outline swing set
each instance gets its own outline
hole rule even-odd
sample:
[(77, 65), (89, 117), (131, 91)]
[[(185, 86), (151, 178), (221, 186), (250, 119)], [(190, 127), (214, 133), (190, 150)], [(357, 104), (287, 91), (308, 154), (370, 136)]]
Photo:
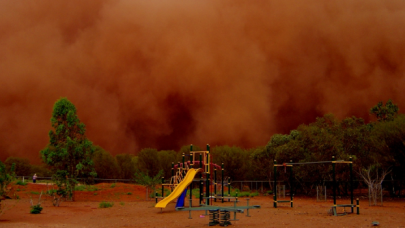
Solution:
[[(336, 157), (332, 156), (332, 161), (307, 162), (301, 163), (293, 163), (291, 159), (289, 163), (277, 164), (276, 160), (274, 160), (274, 185), (276, 191), (277, 180), (277, 167), (284, 167), (285, 171), (287, 167), (290, 167), (290, 175), (289, 179), (290, 183), (290, 200), (281, 200), (277, 201), (277, 191), (273, 192), (274, 203), (274, 207), (277, 208), (277, 203), (290, 203), (291, 207), (293, 207), (293, 188), (294, 190), (293, 181), (293, 165), (301, 165), (314, 164), (327, 163), (331, 163), (333, 168), (333, 201), (334, 203), (331, 209), (333, 215), (338, 216), (337, 210), (338, 207), (344, 207), (342, 208), (351, 207), (351, 213), (354, 213), (354, 208), (357, 208), (357, 214), (360, 214), (359, 201), (358, 197), (356, 200), (356, 204), (354, 204), (353, 187), (353, 167), (352, 156), (349, 161), (339, 160), (334, 161)], [(350, 204), (337, 204), (336, 201), (336, 172), (335, 168), (336, 164), (349, 164), (350, 170)], [(343, 214), (346, 214), (345, 210)]]

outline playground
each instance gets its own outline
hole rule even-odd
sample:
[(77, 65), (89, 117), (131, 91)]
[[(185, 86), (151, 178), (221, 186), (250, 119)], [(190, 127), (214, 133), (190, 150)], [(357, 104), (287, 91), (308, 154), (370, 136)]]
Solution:
[[(209, 218), (204, 211), (191, 211), (192, 219), (188, 219), (189, 211), (176, 211), (175, 202), (171, 202), (162, 212), (159, 208), (155, 208), (155, 200), (145, 200), (145, 187), (136, 185), (117, 183), (112, 188), (111, 183), (94, 185), (98, 190), (90, 191), (77, 191), (76, 202), (62, 202), (60, 207), (54, 207), (50, 198), (43, 197), (43, 211), (39, 215), (29, 214), (30, 196), (35, 201), (39, 198), (38, 192), (47, 190), (46, 185), (38, 184), (28, 184), (19, 190), (20, 200), (3, 200), (4, 206), (8, 208), (0, 218), (0, 227), (163, 227), (208, 227)], [(249, 211), (251, 217), (246, 217), (246, 212), (237, 214), (238, 221), (232, 221), (231, 227), (370, 227), (373, 221), (378, 221), (381, 227), (405, 227), (405, 203), (404, 199), (392, 200), (386, 199), (383, 206), (369, 206), (367, 197), (360, 198), (361, 214), (350, 214), (343, 216), (333, 216), (328, 213), (333, 203), (333, 198), (329, 197), (326, 202), (317, 202), (315, 198), (304, 197), (300, 196), (294, 197), (294, 207), (292, 208), (287, 205), (280, 205), (276, 208), (273, 207), (273, 196), (256, 196), (250, 199), (251, 205), (257, 204), (261, 205), (261, 209), (253, 209)], [(98, 208), (101, 201), (114, 202), (113, 206), (109, 208)], [(234, 202), (215, 203), (222, 206), (232, 206)], [(242, 197), (238, 205), (246, 205), (246, 198)], [(337, 203), (349, 201), (347, 199), (337, 198)], [(193, 206), (197, 206), (199, 200), (193, 200)]]
[[(227, 196), (228, 187), (223, 180), (228, 179), (223, 176), (223, 167), (216, 165), (213, 170), (209, 154), (209, 146), (206, 151), (193, 151), (188, 164), (184, 156), (182, 162), (172, 166), (172, 177), (169, 184), (163, 181), (155, 193), (146, 194), (146, 188), (140, 185), (119, 183), (104, 183), (79, 187), (75, 192), (75, 202), (63, 201), (59, 207), (53, 207), (53, 197), (39, 194), (54, 187), (50, 184), (42, 183), (12, 186), (14, 199), (5, 200), (2, 205), (4, 212), (0, 218), (0, 227), (207, 227), (211, 225), (231, 225), (235, 227), (368, 227), (374, 225), (379, 225), (387, 227), (405, 227), (405, 199), (385, 199), (383, 206), (368, 206), (367, 189), (362, 189), (360, 193), (352, 190), (349, 197), (337, 197), (333, 188), (333, 193), (320, 202), (316, 197), (302, 196), (293, 197), (270, 194), (266, 191), (243, 197)], [(43, 211), (39, 214), (29, 214), (31, 199), (36, 203), (41, 195)], [(290, 168), (290, 181), (293, 174), (293, 165), (305, 165), (300, 163), (290, 163), (278, 164), (274, 161), (274, 173), (277, 174), (277, 167)], [(328, 162), (333, 166), (333, 177), (335, 173), (335, 165), (340, 163), (348, 164), (351, 171), (351, 161), (333, 160)], [(186, 195), (191, 188), (200, 190), (198, 195)], [(164, 187), (169, 192), (162, 197), (158, 197), (157, 191), (165, 192)], [(221, 170), (221, 181), (216, 181), (217, 169)], [(102, 202), (112, 204), (106, 208), (100, 207)], [(277, 183), (277, 175), (274, 175), (274, 183)], [(353, 197), (354, 193), (357, 197), (355, 204)], [(217, 186), (210, 184), (214, 180)], [(216, 191), (216, 187), (220, 187), (221, 191)], [(150, 194), (157, 197), (149, 198)]]

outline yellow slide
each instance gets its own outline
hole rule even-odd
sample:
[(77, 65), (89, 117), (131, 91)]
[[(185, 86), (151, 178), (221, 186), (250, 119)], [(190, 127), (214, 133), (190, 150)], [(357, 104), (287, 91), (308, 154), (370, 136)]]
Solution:
[(162, 200), (158, 202), (155, 206), (155, 207), (160, 208), (165, 208), (169, 202), (179, 197), (188, 186), (189, 185), (190, 185), (198, 171), (198, 169), (190, 169), (187, 173), (183, 180), (178, 184), (171, 194)]

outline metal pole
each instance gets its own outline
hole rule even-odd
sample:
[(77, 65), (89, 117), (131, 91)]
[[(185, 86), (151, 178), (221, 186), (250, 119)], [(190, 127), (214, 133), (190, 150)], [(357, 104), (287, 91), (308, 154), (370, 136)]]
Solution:
[(205, 164), (207, 168), (206, 169), (206, 193), (207, 205), (211, 204), (210, 203), (209, 201), (210, 191), (210, 158), (209, 160), (210, 152), (210, 147), (208, 143), (206, 146), (208, 152), (207, 152)]
[[(172, 170), (171, 168), (172, 173), (171, 178), (173, 181), (172, 185), (173, 183), (174, 185), (174, 162), (172, 162)], [(171, 188), (170, 191), (171, 192), (173, 188)], [(170, 182), (169, 183), (170, 185)]]
[(217, 202), (217, 197), (216, 199), (217, 195), (217, 171), (215, 166), (214, 171), (214, 194), (215, 196), (214, 201)]
[(193, 165), (193, 154), (191, 153), (193, 150), (193, 146), (194, 145), (190, 144), (190, 166), (192, 169)]
[(221, 174), (221, 183), (222, 187), (221, 189), (222, 203), (224, 202), (224, 197), (223, 199), (224, 195), (224, 163), (222, 163), (221, 166), (222, 169)]
[[(354, 201), (352, 200), (354, 199), (353, 192), (353, 166), (351, 162), (349, 165), (350, 167), (350, 177), (351, 193), (351, 205), (352, 205), (351, 209), (351, 213), (355, 212), (354, 211), (353, 204)], [(349, 158), (352, 163), (352, 158), (352, 157)]]
[(276, 188), (277, 184), (277, 171), (276, 167), (277, 169), (276, 165), (277, 163), (275, 159), (274, 161), (274, 182), (273, 195), (274, 201), (273, 205), (276, 209), (277, 207), (277, 186)]
[[(332, 163), (333, 169), (333, 195), (334, 205), (336, 208), (336, 176), (335, 167), (335, 163)], [(333, 157), (332, 155), (332, 161), (336, 160), (335, 159), (334, 155)]]
[[(189, 207), (190, 209), (192, 204), (192, 200), (190, 197), (189, 203)], [(189, 210), (189, 219), (192, 219), (191, 214), (191, 210)], [(190, 194), (191, 196), (191, 191)]]
[(185, 174), (185, 155), (183, 152), (182, 157), (182, 163), (183, 173), (183, 177)]
[[(232, 196), (231, 195), (231, 190), (230, 181), (230, 177), (228, 177), (228, 197)], [(228, 198), (228, 202), (230, 202), (230, 198)]]
[(360, 212), (359, 205), (359, 198), (356, 199), (357, 209), (357, 214), (361, 213)]
[(174, 162), (172, 162), (172, 178), (174, 175)]
[[(202, 177), (203, 179), (203, 175), (202, 173), (204, 172), (201, 172), (200, 175), (200, 198), (199, 202), (200, 201), (199, 203), (201, 204), (203, 199), (203, 181)], [(200, 155), (199, 157), (200, 161), (200, 168), (204, 168), (202, 166), (202, 155), (200, 152), (199, 156)]]
[[(290, 193), (291, 203), (291, 207), (293, 207), (293, 188), (294, 190), (293, 185), (293, 167), (291, 164), (290, 169), (290, 187), (291, 185)], [(290, 163), (292, 163), (292, 160), (290, 160)]]
[(164, 184), (163, 186), (164, 182), (164, 177), (162, 177), (162, 199), (164, 196)]
[[(189, 191), (190, 197), (189, 195), (190, 203), (190, 208), (192, 204), (192, 194), (193, 182), (191, 182), (189, 187)], [(193, 168), (193, 155), (194, 154), (190, 153), (190, 167)], [(193, 151), (193, 146), (194, 145), (190, 144), (190, 152)]]

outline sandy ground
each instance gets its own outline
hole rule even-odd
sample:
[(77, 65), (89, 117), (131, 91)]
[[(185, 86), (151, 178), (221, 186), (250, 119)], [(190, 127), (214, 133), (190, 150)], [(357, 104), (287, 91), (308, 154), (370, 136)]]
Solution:
[[(46, 185), (32, 184), (22, 187), (18, 186), (16, 193), (20, 196), (20, 200), (10, 200), (2, 201), (4, 212), (0, 217), (0, 227), (154, 227), (158, 228), (173, 227), (208, 227), (209, 217), (205, 215), (205, 211), (191, 211), (192, 219), (189, 219), (189, 211), (175, 211), (175, 203), (171, 203), (163, 210), (154, 208), (155, 200), (145, 200), (145, 188), (140, 186), (125, 184), (117, 184), (113, 187), (109, 184), (96, 185), (100, 190), (87, 192), (83, 191), (77, 192), (76, 202), (62, 202), (60, 207), (54, 207), (50, 198), (44, 196), (42, 202), (43, 210), (41, 214), (30, 214), (30, 197), (37, 203), (40, 190), (46, 190)], [(326, 202), (316, 202), (315, 198), (301, 197), (294, 197), (294, 209), (287, 206), (274, 207), (271, 196), (261, 196), (250, 199), (249, 205), (260, 205), (262, 209), (253, 209), (249, 210), (250, 217), (246, 216), (247, 212), (236, 214), (237, 221), (231, 221), (233, 227), (368, 227), (372, 227), (372, 221), (378, 221), (381, 227), (405, 227), (405, 199), (391, 200), (386, 199), (383, 206), (368, 206), (368, 199), (360, 199), (360, 215), (350, 214), (343, 216), (331, 216), (328, 212), (332, 204), (332, 198)], [(112, 208), (98, 208), (101, 201), (115, 202)], [(214, 205), (225, 206), (231, 206), (234, 202), (218, 203)], [(246, 205), (246, 198), (240, 198), (239, 206)], [(338, 201), (338, 204), (348, 203), (347, 199)], [(193, 206), (197, 206), (197, 199), (193, 201)], [(233, 212), (230, 218), (234, 218)], [(189, 205), (186, 200), (186, 207)]]

